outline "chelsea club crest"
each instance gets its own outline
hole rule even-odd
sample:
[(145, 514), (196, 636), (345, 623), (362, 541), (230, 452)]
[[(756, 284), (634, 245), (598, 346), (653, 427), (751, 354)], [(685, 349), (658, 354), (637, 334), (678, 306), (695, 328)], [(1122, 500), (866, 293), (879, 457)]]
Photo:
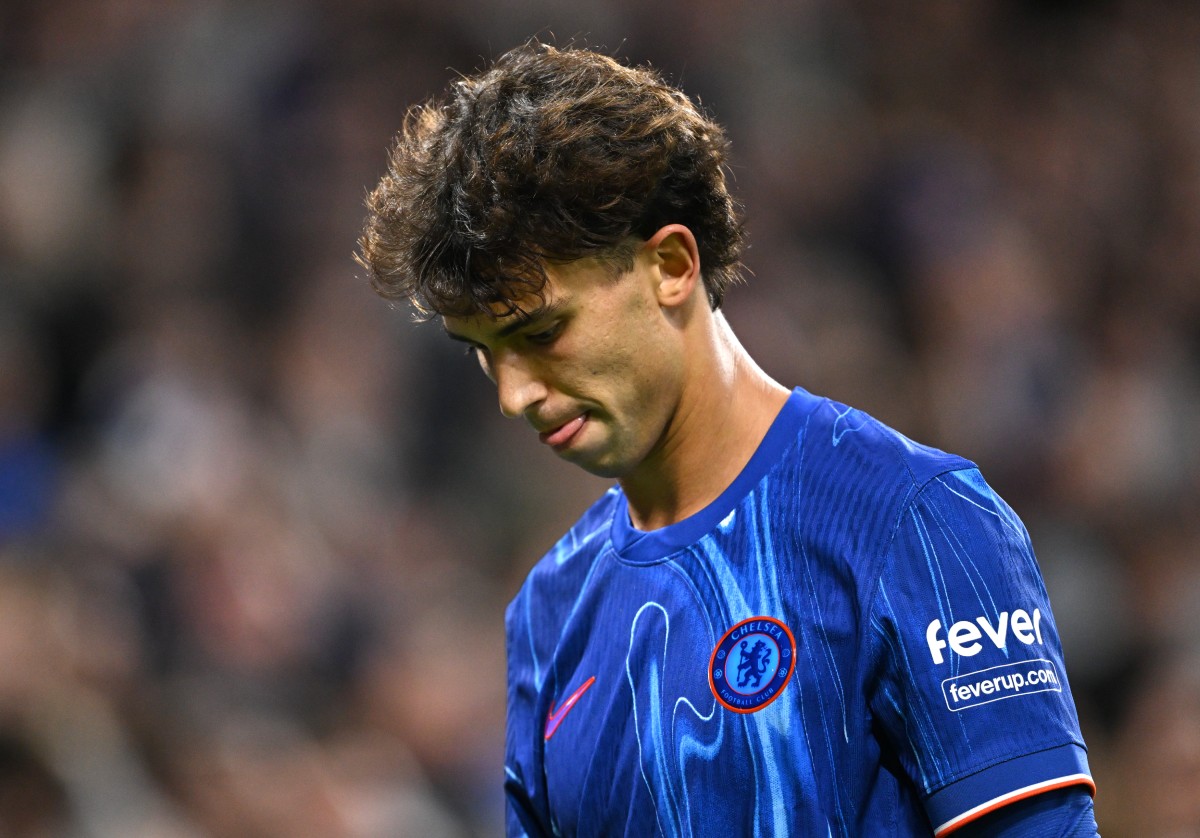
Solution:
[(709, 683), (715, 697), (727, 709), (740, 713), (751, 713), (765, 707), (779, 696), (794, 672), (796, 647), (793, 635), (785, 624), (773, 617), (759, 616), (741, 621), (727, 631), (714, 648), (709, 665)]

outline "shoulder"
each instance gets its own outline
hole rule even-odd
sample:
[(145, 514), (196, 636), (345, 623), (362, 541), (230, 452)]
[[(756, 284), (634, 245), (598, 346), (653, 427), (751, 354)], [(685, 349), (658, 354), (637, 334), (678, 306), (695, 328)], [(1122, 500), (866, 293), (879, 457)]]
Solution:
[(873, 565), (884, 553), (900, 518), (927, 485), (942, 475), (974, 468), (974, 464), (964, 458), (915, 441), (863, 411), (827, 398), (822, 398), (797, 390), (794, 396), (808, 403), (796, 426), (796, 440), (776, 468), (773, 496), (782, 499), (779, 506), (797, 521), (797, 531), (823, 553), (840, 557), (861, 572), (873, 573)]
[(872, 477), (879, 480), (895, 480), (918, 489), (936, 476), (955, 470), (974, 468), (974, 464), (965, 458), (916, 441), (863, 411), (828, 398), (811, 397), (814, 403), (805, 430), (805, 455), (817, 458), (830, 468), (830, 479), (853, 483)]
[[(537, 562), (530, 571), (508, 609), (508, 621), (511, 628), (517, 611), (527, 611), (531, 600), (555, 602), (563, 599), (563, 595), (580, 589), (588, 577), (595, 562), (610, 542), (613, 516), (620, 503), (621, 492), (618, 486), (613, 486), (597, 499)], [(575, 601), (572, 596), (565, 601)]]

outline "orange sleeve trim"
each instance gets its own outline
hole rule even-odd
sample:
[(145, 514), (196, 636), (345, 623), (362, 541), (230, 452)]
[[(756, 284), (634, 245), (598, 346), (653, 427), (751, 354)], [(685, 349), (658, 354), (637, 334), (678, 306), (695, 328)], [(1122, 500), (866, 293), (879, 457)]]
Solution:
[(1085, 774), (1078, 774), (1051, 780), (1018, 789), (996, 798), (959, 815), (936, 828), (934, 832), (935, 838), (942, 838), (969, 823), (1004, 806), (1035, 795), (1061, 788), (1077, 785), (1086, 785), (1093, 798), (1097, 790), (1091, 777)]

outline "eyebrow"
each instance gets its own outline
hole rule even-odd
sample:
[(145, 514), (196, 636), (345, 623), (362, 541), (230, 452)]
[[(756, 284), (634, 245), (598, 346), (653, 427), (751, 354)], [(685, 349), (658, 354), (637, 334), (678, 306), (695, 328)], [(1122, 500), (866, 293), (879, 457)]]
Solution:
[[(498, 329), (495, 334), (494, 338), (506, 338), (538, 321), (552, 317), (565, 307), (565, 300), (559, 299), (546, 304), (530, 312), (521, 312), (511, 321)], [(442, 327), (444, 332), (450, 339), (468, 344), (477, 345), (477, 341), (451, 331), (443, 323)]]

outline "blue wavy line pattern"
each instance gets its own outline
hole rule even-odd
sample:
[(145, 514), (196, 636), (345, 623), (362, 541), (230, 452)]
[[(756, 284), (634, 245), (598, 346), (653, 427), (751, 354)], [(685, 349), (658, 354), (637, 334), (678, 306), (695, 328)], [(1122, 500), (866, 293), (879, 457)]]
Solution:
[[(941, 692), (941, 680), (1034, 654), (1007, 634), (1003, 644), (984, 635), (978, 658), (946, 653), (941, 663), (932, 659), (925, 632), (935, 618), (945, 634), (956, 622), (984, 617), (995, 627), (1001, 612), (1041, 607), (1047, 643), (1035, 652), (1062, 663), (1057, 636), (1027, 534), (1016, 515), (966, 462), (909, 443), (855, 412), (835, 409), (819, 422), (807, 414), (794, 430), (798, 441), (709, 532), (669, 554), (635, 561), (617, 552), (611, 534), (615, 515), (625, 515), (624, 499), (612, 489), (534, 570), (510, 612), (510, 669), (532, 687), (512, 700), (538, 702), (538, 709), (510, 715), (510, 779), (541, 777), (528, 787), (531, 810), (542, 809), (543, 830), (556, 835), (661, 835), (665, 838), (902, 835), (928, 827), (912, 788), (931, 795), (979, 766), (998, 763), (1016, 750), (1080, 740), (1068, 690), (1002, 702), (974, 715), (947, 710)], [(732, 626), (763, 615), (787, 624), (796, 642), (795, 672), (778, 698), (755, 712), (733, 712), (719, 703), (708, 684), (710, 659), (719, 640)], [(597, 680), (543, 747), (539, 717), (592, 675)], [(886, 748), (912, 781), (897, 779), (897, 768), (879, 769)]]

